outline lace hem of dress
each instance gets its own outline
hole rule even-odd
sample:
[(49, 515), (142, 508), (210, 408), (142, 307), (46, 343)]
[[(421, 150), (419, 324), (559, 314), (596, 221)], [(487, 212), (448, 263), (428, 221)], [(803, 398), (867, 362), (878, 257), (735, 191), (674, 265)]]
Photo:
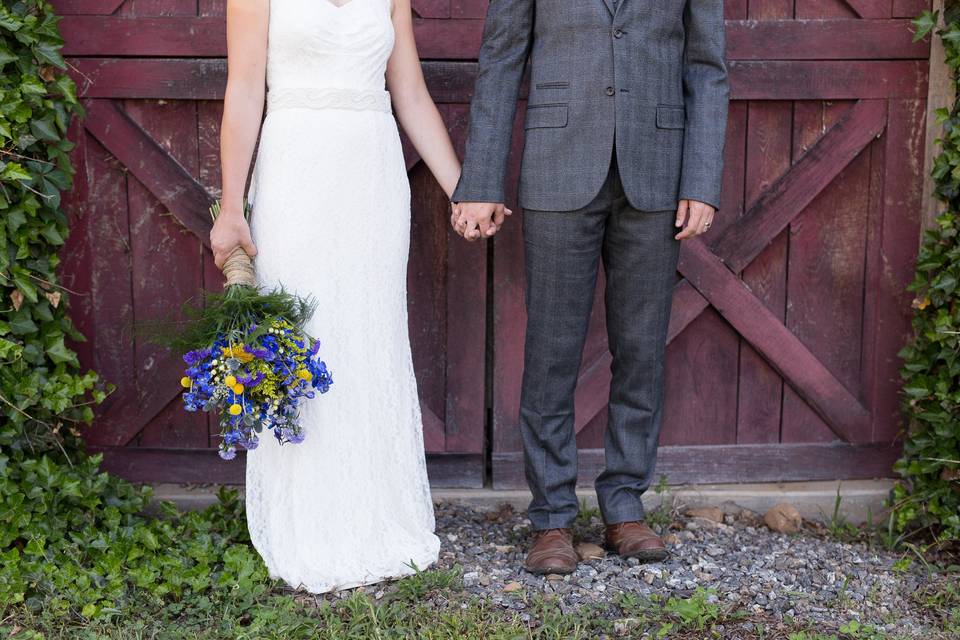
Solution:
[(391, 113), (391, 103), (389, 91), (383, 90), (361, 90), (341, 88), (312, 88), (298, 87), (272, 90), (267, 92), (267, 109), (295, 108), (369, 110)]

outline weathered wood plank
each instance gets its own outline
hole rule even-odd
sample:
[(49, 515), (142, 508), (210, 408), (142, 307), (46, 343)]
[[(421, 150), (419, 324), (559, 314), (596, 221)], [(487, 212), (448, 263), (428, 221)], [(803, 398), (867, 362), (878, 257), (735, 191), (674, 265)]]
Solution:
[[(744, 163), (744, 208), (749, 211), (754, 202), (790, 167), (790, 126), (792, 102), (749, 102), (747, 108), (748, 127)], [(778, 438), (783, 384), (778, 374), (750, 345), (748, 341), (739, 337), (739, 377), (736, 389), (737, 405), (735, 442), (750, 443), (776, 442)], [(782, 320), (785, 303), (785, 269), (786, 243), (784, 238), (778, 236), (748, 265), (744, 266), (740, 277), (774, 316)], [(748, 17), (763, 22), (767, 29), (792, 22), (794, 0), (751, 0), (748, 4)], [(709, 244), (713, 238), (719, 238), (733, 226), (727, 225), (713, 231)]]
[(750, 0), (748, 3), (748, 18), (754, 21), (770, 22), (793, 18), (794, 0)]
[[(197, 100), (197, 132), (199, 164), (198, 180), (209, 193), (219, 197), (221, 185), (219, 145), (220, 123), (222, 108), (222, 102)], [(226, 279), (214, 263), (212, 251), (204, 246), (201, 251), (201, 272), (203, 289), (210, 291), (220, 291)], [(217, 416), (208, 414), (208, 446), (218, 446), (220, 428)], [(210, 0), (215, 2), (220, 0)]]
[[(869, 201), (870, 163), (871, 154), (867, 151), (858, 155), (837, 176), (789, 225), (790, 251), (787, 259), (789, 275), (787, 283), (789, 305), (786, 311), (785, 324), (846, 387), (859, 397), (861, 389), (860, 380), (864, 286), (864, 267), (867, 257), (866, 241), (870, 210), (863, 204)], [(835, 435), (816, 413), (791, 389), (784, 390), (784, 405), (780, 439), (785, 442), (831, 441)], [(849, 105), (806, 102), (797, 105), (794, 122), (796, 156), (800, 157), (805, 146), (812, 144), (846, 111)], [(856, 441), (869, 440), (868, 434), (860, 433)]]
[(425, 404), (423, 398), (424, 390), (421, 386), (420, 391), (421, 400), (420, 402), (422, 421), (422, 425), (424, 440), (424, 449), (428, 452), (443, 452), (445, 448), (445, 423), (436, 413)]
[[(793, 104), (780, 102), (749, 102), (745, 178), (745, 201), (750, 212), (755, 204), (791, 166), (791, 129)], [(778, 374), (746, 340), (741, 339), (739, 356), (740, 378), (737, 389), (738, 405), (736, 442), (745, 443), (778, 442), (781, 417), (783, 382)], [(742, 271), (742, 279), (770, 312), (782, 323), (786, 309), (787, 297), (786, 293), (788, 245), (786, 236), (781, 233), (774, 236), (771, 241)], [(733, 226), (728, 226), (716, 236), (721, 239)]]
[(422, 18), (442, 19), (451, 17), (451, 0), (412, 0), (411, 5), (412, 10), (415, 17)]
[(907, 18), (915, 18), (923, 11), (931, 8), (931, 0), (893, 0), (891, 15), (896, 18), (900, 17)]
[(507, 173), (507, 204), (515, 211), (508, 223), (511, 228), (495, 235), (493, 251), (493, 280), (491, 293), (494, 297), (493, 316), (493, 364), (492, 451), (521, 451), (522, 447), (518, 425), (525, 330), (527, 317), (524, 300), (525, 278), (522, 230), (523, 211), (516, 203), (520, 157), (523, 141), (523, 115), (518, 112), (514, 123), (512, 147)]
[(871, 438), (878, 441), (894, 439), (901, 429), (900, 395), (891, 391), (900, 387), (899, 369), (902, 363), (896, 354), (906, 342), (911, 332), (911, 302), (913, 294), (905, 289), (913, 278), (917, 248), (915, 240), (919, 235), (922, 179), (921, 168), (923, 161), (918, 155), (923, 147), (925, 106), (922, 100), (890, 101), (888, 121), (884, 139), (883, 166), (882, 225), (875, 250), (879, 254), (870, 274), (864, 303), (869, 309), (868, 317), (877, 320), (872, 342), (864, 344), (866, 358), (873, 366), (868, 370), (865, 385), (873, 402), (875, 417)]
[(55, 8), (57, 15), (63, 16), (72, 15), (111, 15), (123, 4), (125, 0), (54, 0), (52, 3)]
[(680, 261), (680, 271), (710, 302), (716, 309), (791, 385), (824, 419), (841, 438), (850, 442), (869, 428), (870, 413), (843, 385), (752, 293), (701, 241), (694, 240), (685, 242)]
[[(794, 16), (799, 19), (814, 19), (835, 18), (858, 19), (860, 16), (843, 0), (795, 0), (795, 7)], [(889, 0), (881, 0), (884, 2), (889, 2)]]
[[(857, 445), (816, 443), (812, 444), (794, 444), (695, 446), (664, 446), (659, 448), (655, 482), (662, 475), (672, 484), (703, 483), (705, 477), (716, 483), (779, 482), (806, 480), (838, 480), (890, 477), (892, 464), (900, 454), (900, 446), (885, 443)], [(493, 489), (515, 489), (524, 487), (522, 454), (516, 453), (494, 453), (493, 458)], [(604, 453), (600, 448), (579, 451), (578, 485), (591, 487), (594, 480), (604, 467)]]
[[(732, 61), (763, 60), (843, 60), (928, 59), (929, 44), (923, 42), (913, 43), (909, 20), (864, 21), (860, 20), (746, 20), (727, 22), (727, 58)], [(221, 16), (189, 16), (126, 17), (71, 15), (62, 19), (61, 30), (66, 41), (64, 54), (74, 56), (161, 56), (199, 58), (223, 57), (226, 51), (225, 22)], [(420, 56), (427, 59), (476, 60), (484, 21), (476, 19), (414, 19), (414, 28)]]
[(891, 0), (844, 0), (854, 11), (860, 18), (871, 19), (891, 18)]
[[(926, 63), (901, 61), (824, 62), (804, 61), (734, 61), (729, 64), (732, 99), (737, 100), (823, 100), (903, 98), (921, 98), (926, 95)], [(223, 59), (75, 58), (69, 60), (79, 70), (74, 75), (83, 96), (90, 98), (140, 98), (222, 100), (226, 79), (226, 65)], [(437, 103), (467, 103), (471, 100), (476, 73), (476, 64), (471, 62), (424, 62), (423, 69), (431, 95)]]
[[(409, 330), (418, 387), (424, 414), (425, 445), (428, 451), (443, 451), (445, 446), (446, 394), (446, 343), (447, 335), (445, 273), (441, 258), (445, 254), (446, 232), (445, 219), (437, 215), (443, 199), (437, 197), (435, 181), (429, 171), (423, 164), (418, 164), (409, 174), (411, 186), (411, 214), (410, 255), (407, 274)], [(433, 414), (435, 421), (428, 420), (429, 414)]]
[[(434, 204), (431, 212), (445, 238), (445, 245), (437, 248), (435, 259), (445, 262), (441, 272), (445, 277), (444, 313), (445, 321), (445, 370), (446, 452), (481, 453), (485, 443), (487, 361), (486, 354), (487, 330), (487, 242), (464, 242), (449, 225), (450, 209), (449, 199), (431, 176)], [(442, 105), (445, 118), (453, 139), (465, 138), (469, 113), (466, 105)]]
[(832, 61), (731, 61), (728, 66), (732, 97), (736, 99), (763, 100), (819, 100), (907, 98), (920, 97), (926, 93), (926, 65), (916, 61)]
[(708, 309), (676, 340), (667, 346), (666, 384), (660, 442), (665, 445), (712, 444), (734, 444), (737, 440), (738, 335), (717, 313)]
[(136, 364), (131, 346), (133, 340), (132, 257), (125, 172), (118, 162), (96, 140), (90, 139), (84, 142), (87, 178), (89, 190), (84, 209), (87, 225), (89, 257), (84, 266), (89, 270), (89, 285), (86, 290), (87, 295), (73, 298), (73, 307), (82, 306), (85, 312), (77, 318), (87, 317), (90, 325), (78, 324), (92, 347), (92, 358), (84, 363), (118, 388), (94, 409), (97, 416), (95, 427), (85, 430), (88, 443), (111, 443), (113, 430), (121, 430), (125, 416), (116, 410), (125, 404), (121, 401), (126, 394), (136, 392)]
[[(102, 469), (135, 483), (184, 483), (242, 485), (245, 478), (245, 453), (241, 452), (233, 461), (220, 460), (215, 449), (198, 449), (141, 447), (137, 448), (90, 446), (90, 453), (103, 453)], [(483, 456), (469, 454), (427, 454), (427, 470), (432, 488), (477, 488), (482, 486), (483, 470)]]
[[(132, 289), (135, 319), (138, 324), (165, 316), (173, 309), (178, 309), (185, 299), (199, 295), (202, 287), (202, 242), (174, 219), (140, 181), (131, 178), (128, 182), (128, 198), (131, 221), (131, 248), (134, 256)], [(169, 402), (170, 390), (174, 389), (184, 367), (180, 355), (136, 336), (132, 344), (138, 375), (138, 385), (142, 385), (150, 371), (161, 366), (172, 374), (170, 379), (157, 382), (141, 391), (147, 396), (160, 392), (167, 401), (159, 412), (151, 416), (143, 431), (136, 435), (137, 445), (156, 446), (205, 447), (208, 443), (207, 416), (201, 413), (185, 413), (179, 401)], [(159, 102), (132, 101), (126, 104), (124, 112), (188, 172), (194, 176), (198, 173), (197, 135), (184, 135), (184, 126), (191, 133), (196, 132), (196, 105), (193, 101)]]

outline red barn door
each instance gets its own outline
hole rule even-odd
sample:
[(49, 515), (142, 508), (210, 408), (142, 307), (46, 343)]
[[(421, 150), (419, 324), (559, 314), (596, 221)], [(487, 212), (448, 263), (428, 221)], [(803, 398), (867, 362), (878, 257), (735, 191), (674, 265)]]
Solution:
[[(666, 405), (658, 469), (671, 483), (761, 481), (887, 476), (897, 451), (893, 443), (898, 430), (897, 353), (909, 329), (910, 298), (903, 289), (911, 277), (918, 235), (928, 44), (913, 43), (909, 22), (928, 2), (896, 0), (726, 0), (731, 95), (722, 208), (711, 234), (683, 246), (675, 294), (668, 348)], [(494, 349), (493, 482), (496, 487), (523, 486), (521, 448), (517, 424), (524, 324), (522, 246), (515, 219), (512, 228), (497, 237), (494, 253)], [(598, 293), (576, 399), (581, 481), (590, 484), (603, 465), (602, 435), (605, 424), (610, 358), (606, 347), (602, 292)]]
[[(138, 481), (243, 482), (243, 462), (221, 462), (211, 448), (216, 446), (216, 425), (205, 416), (183, 412), (177, 386), (182, 364), (177, 355), (139, 340), (132, 329), (138, 321), (154, 317), (204, 288), (217, 289), (223, 283), (208, 247), (209, 222), (206, 210), (219, 184), (218, 131), (225, 76), (225, 29), (223, 0), (57, 0), (68, 56), (83, 97), (88, 116), (74, 128), (78, 182), (68, 206), (75, 220), (62, 271), (65, 285), (86, 294), (74, 297), (74, 316), (90, 342), (77, 345), (82, 361), (119, 387), (98, 410), (97, 422), (86, 436), (90, 445), (105, 452), (106, 467)], [(486, 252), (483, 246), (454, 241), (447, 228), (446, 198), (421, 162), (408, 152), (408, 169), (413, 192), (413, 235), (409, 274), (411, 338), (424, 418), (424, 433), (431, 479), (438, 486), (479, 486), (483, 481), (485, 408)], [(443, 112), (455, 131), (463, 131), (466, 95), (458, 68), (432, 62), (427, 69)], [(419, 20), (425, 57), (442, 58), (476, 49), (475, 23), (465, 30), (455, 27), (441, 38), (430, 38), (434, 20)], [(416, 1), (418, 13), (439, 19), (451, 17), (449, 4)]]
[[(928, 45), (912, 42), (909, 19), (929, 4), (927, 0), (726, 0), (727, 29), (732, 91), (722, 212), (706, 240), (685, 243), (679, 271), (668, 351), (667, 406), (659, 468), (673, 483), (866, 477), (889, 474), (897, 428), (897, 351), (909, 329), (908, 283), (917, 246)], [(76, 132), (79, 181), (69, 207), (77, 214), (64, 268), (65, 284), (88, 295), (74, 297), (74, 311), (90, 342), (79, 346), (83, 360), (121, 388), (102, 408), (88, 439), (107, 450), (110, 467), (140, 480), (242, 481), (241, 465), (222, 463), (211, 453), (214, 430), (200, 418), (182, 413), (177, 403), (178, 360), (132, 338), (131, 325), (220, 280), (205, 246), (207, 204), (217, 183), (217, 126), (225, 74), (222, 0), (58, 0), (70, 59), (87, 102), (88, 118)], [(407, 153), (414, 196), (414, 234), (410, 268), (411, 334), (425, 417), (425, 434), (434, 484), (474, 486), (483, 481), (485, 454), (491, 455), (494, 487), (523, 485), (517, 418), (524, 324), (522, 250), (518, 212), (491, 246), (457, 242), (446, 228), (446, 202), (421, 163)], [(415, 26), (428, 84), (461, 150), (486, 3), (482, 0), (414, 0)], [(609, 367), (601, 306), (596, 306), (577, 397), (582, 480), (590, 482), (600, 466)], [(518, 126), (511, 169), (515, 179), (521, 141)]]

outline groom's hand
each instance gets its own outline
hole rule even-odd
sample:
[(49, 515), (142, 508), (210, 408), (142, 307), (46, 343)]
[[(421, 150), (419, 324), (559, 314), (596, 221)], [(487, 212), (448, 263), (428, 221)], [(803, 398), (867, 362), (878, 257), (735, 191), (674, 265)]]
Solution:
[(495, 235), (502, 225), (506, 217), (513, 213), (501, 203), (469, 202), (452, 203), (451, 224), (456, 232), (466, 239), (472, 241), (481, 238), (489, 238)]
[(694, 237), (706, 232), (710, 228), (716, 210), (711, 205), (694, 200), (683, 199), (679, 201), (676, 214), (675, 227), (686, 227), (675, 235), (675, 239), (681, 240)]

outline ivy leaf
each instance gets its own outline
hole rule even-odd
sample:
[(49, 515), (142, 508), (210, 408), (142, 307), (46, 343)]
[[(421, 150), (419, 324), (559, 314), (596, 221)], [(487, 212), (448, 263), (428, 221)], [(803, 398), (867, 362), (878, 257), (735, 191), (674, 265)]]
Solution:
[(0, 358), (7, 360), (12, 360), (19, 356), (19, 354), (22, 349), (22, 345), (12, 341), (0, 337)]
[(11, 233), (17, 234), (16, 233), (20, 226), (26, 223), (26, 217), (22, 208), (18, 207), (11, 210), (7, 213), (7, 226)]
[(27, 308), (23, 308), (10, 316), (9, 327), (12, 334), (20, 336), (37, 332), (39, 328), (33, 321)]
[(52, 117), (48, 117), (41, 119), (35, 119), (31, 121), (30, 126), (31, 131), (38, 139), (50, 142), (54, 142), (59, 140), (60, 136)]
[(13, 280), (17, 287), (30, 302), (36, 304), (38, 300), (38, 293), (36, 288), (29, 279), (27, 275), (21, 270), (14, 267), (13, 274), (12, 273)]
[(11, 52), (3, 43), (0, 43), (0, 67), (10, 62), (16, 61), (19, 58)]
[(53, 245), (58, 246), (63, 244), (64, 240), (54, 224), (47, 225), (41, 230), (41, 234)]
[(916, 42), (924, 38), (931, 33), (936, 26), (939, 18), (939, 12), (926, 10), (911, 22), (916, 29), (914, 35), (913, 41)]
[(16, 16), (11, 15), (5, 11), (0, 14), (0, 28), (15, 32), (20, 29), (23, 24)]
[(62, 69), (66, 68), (65, 62), (60, 52), (61, 46), (48, 43), (41, 43), (33, 47), (33, 51), (38, 60), (42, 63), (51, 64)]
[(61, 75), (54, 81), (53, 85), (68, 102), (72, 103), (76, 103), (76, 86), (72, 78), (66, 75)]
[(28, 180), (32, 179), (32, 175), (25, 170), (19, 163), (12, 162), (7, 164), (0, 175), (0, 178), (11, 180)]
[(79, 367), (79, 362), (75, 353), (65, 346), (64, 340), (63, 336), (59, 336), (47, 345), (45, 351), (50, 357), (52, 361), (58, 364), (63, 363), (69, 363)]
[(20, 91), (25, 94), (29, 95), (42, 96), (46, 95), (47, 91), (46, 86), (38, 76), (24, 78), (20, 86)]

